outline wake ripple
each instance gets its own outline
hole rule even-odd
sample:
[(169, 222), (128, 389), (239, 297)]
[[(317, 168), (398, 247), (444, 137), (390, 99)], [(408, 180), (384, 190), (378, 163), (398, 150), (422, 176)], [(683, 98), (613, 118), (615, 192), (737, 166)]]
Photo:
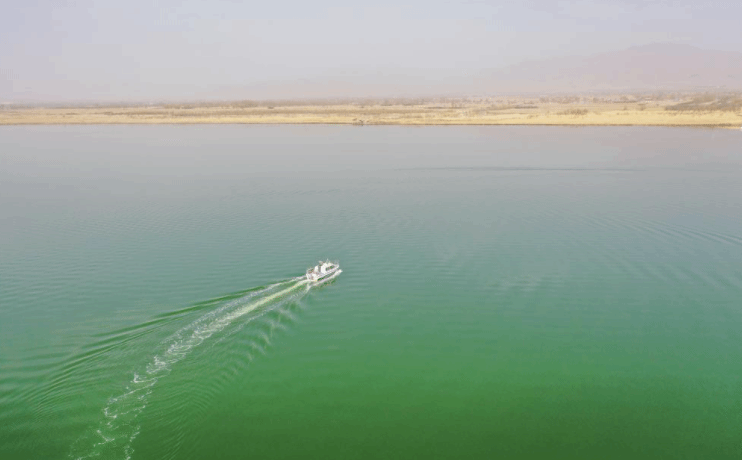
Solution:
[(249, 322), (278, 307), (287, 299), (296, 300), (307, 292), (315, 283), (310, 284), (302, 277), (274, 284), (261, 290), (252, 292), (240, 298), (227, 303), (203, 316), (164, 340), (148, 364), (135, 373), (122, 393), (109, 399), (102, 411), (103, 418), (98, 425), (93, 428), (74, 443), (69, 457), (74, 459), (97, 458), (117, 458), (130, 459), (133, 452), (132, 443), (141, 431), (137, 419), (147, 406), (149, 396), (160, 379), (170, 373), (173, 365), (182, 360), (195, 348), (215, 334), (223, 330), (237, 319), (252, 314), (247, 320)]

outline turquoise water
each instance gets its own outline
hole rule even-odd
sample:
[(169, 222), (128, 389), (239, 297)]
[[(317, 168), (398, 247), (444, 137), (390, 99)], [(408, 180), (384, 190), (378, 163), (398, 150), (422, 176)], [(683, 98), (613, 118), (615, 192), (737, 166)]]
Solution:
[[(693, 458), (738, 459), (742, 452), (742, 136), (736, 131), (655, 128), (223, 126), (3, 127), (0, 131), (0, 458), (200, 459), (205, 458)], [(330, 284), (311, 288), (294, 279), (323, 258), (338, 259), (344, 272)]]

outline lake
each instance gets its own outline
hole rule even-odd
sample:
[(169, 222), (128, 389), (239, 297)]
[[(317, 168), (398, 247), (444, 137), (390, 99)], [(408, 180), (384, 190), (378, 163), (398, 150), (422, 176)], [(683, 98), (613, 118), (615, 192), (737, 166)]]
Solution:
[[(0, 459), (42, 458), (161, 459), (249, 458), (391, 459), (398, 458), (740, 459), (742, 453), (742, 135), (737, 131), (672, 128), (240, 126), (69, 126), (0, 128)], [(298, 280), (307, 268), (326, 258), (339, 261), (343, 273), (329, 284), (310, 287)]]

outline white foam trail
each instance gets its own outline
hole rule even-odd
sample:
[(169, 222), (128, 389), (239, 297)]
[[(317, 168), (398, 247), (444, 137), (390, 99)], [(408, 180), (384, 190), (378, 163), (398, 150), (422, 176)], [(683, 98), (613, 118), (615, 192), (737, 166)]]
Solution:
[[(110, 398), (106, 406), (102, 410), (104, 417), (94, 432), (92, 442), (88, 442), (89, 438), (85, 437), (76, 442), (70, 457), (77, 459), (97, 457), (130, 459), (133, 452), (131, 445), (140, 431), (136, 419), (146, 406), (147, 398), (160, 378), (169, 373), (173, 365), (187, 356), (189, 352), (216, 333), (223, 330), (234, 321), (292, 293), (298, 293), (302, 287), (305, 293), (312, 287), (322, 284), (341, 274), (339, 270), (330, 277), (319, 282), (310, 282), (303, 277), (297, 278), (270, 286), (263, 290), (233, 301), (205, 315), (177, 332), (162, 343), (164, 351), (155, 355), (145, 367), (144, 372), (136, 373), (122, 394)], [(256, 297), (272, 291), (287, 284), (289, 286), (251, 303), (244, 304)]]

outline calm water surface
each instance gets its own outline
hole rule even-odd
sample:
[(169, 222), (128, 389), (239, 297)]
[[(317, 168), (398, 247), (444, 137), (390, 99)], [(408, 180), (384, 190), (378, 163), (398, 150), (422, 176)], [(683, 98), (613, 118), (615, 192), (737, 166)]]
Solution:
[[(113, 127), (4, 127), (0, 129), (0, 458), (202, 459), (211, 458), (399, 458), (740, 459), (742, 448), (742, 134), (732, 131), (657, 128), (169, 126)], [(295, 280), (308, 266), (325, 257), (339, 260), (344, 271), (332, 284), (307, 289)]]

